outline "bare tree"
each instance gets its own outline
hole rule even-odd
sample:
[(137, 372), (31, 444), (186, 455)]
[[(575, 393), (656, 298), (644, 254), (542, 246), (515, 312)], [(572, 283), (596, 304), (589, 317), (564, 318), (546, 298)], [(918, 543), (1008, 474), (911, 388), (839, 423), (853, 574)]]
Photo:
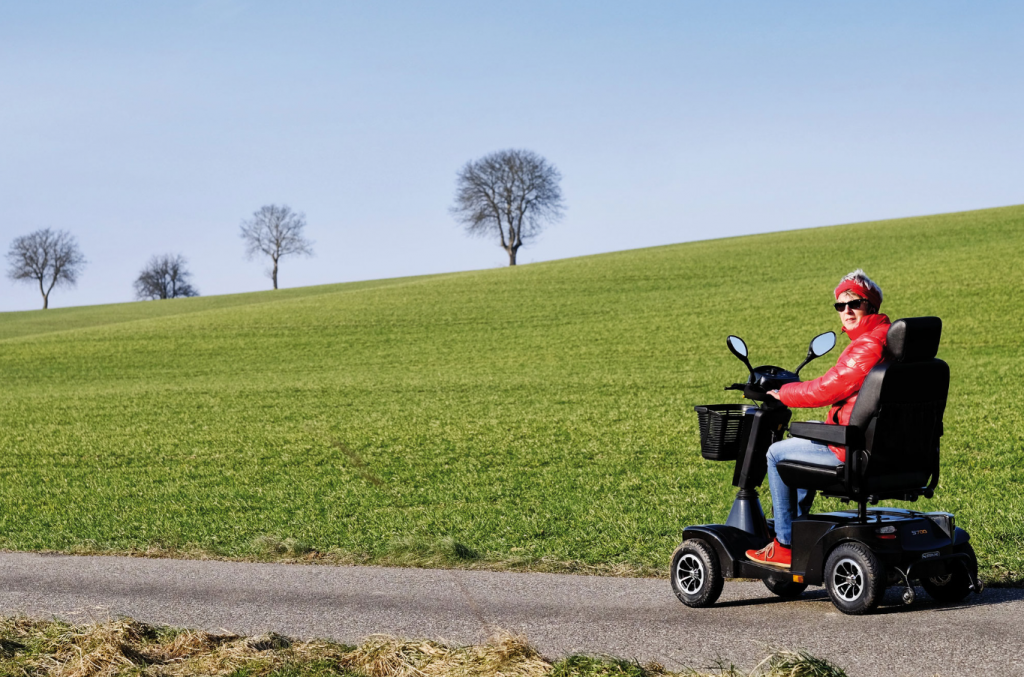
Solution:
[(10, 265), (8, 277), (16, 281), (37, 282), (43, 298), (43, 309), (47, 309), (49, 295), (55, 286), (75, 286), (86, 262), (73, 236), (65, 231), (56, 231), (46, 228), (27, 235), (15, 238), (7, 254)]
[(183, 256), (166, 254), (152, 257), (133, 284), (138, 299), (163, 299), (199, 296), (199, 291), (189, 282), (192, 275), (186, 268), (187, 262)]
[(464, 225), (470, 234), (484, 236), (498, 234), (501, 246), (509, 255), (510, 266), (516, 265), (517, 250), (530, 238), (538, 234), (546, 222), (557, 221), (565, 211), (559, 184), (561, 176), (557, 169), (542, 157), (528, 150), (503, 150), (467, 163), (458, 173), (455, 203), (450, 212)]
[(266, 205), (254, 213), (252, 218), (241, 223), (241, 236), (246, 245), (246, 256), (250, 260), (260, 253), (269, 256), (273, 263), (272, 269), (267, 271), (273, 282), (273, 288), (278, 290), (278, 273), (279, 261), (283, 256), (296, 255), (313, 256), (312, 242), (303, 237), (303, 230), (306, 225), (305, 214), (293, 212), (288, 206)]

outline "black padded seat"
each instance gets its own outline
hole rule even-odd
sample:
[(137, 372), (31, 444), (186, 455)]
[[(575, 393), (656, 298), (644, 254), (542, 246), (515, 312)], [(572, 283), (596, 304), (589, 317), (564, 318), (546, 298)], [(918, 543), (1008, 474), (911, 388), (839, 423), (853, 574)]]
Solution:
[(788, 486), (818, 490), (828, 495), (864, 502), (890, 498), (914, 500), (920, 495), (930, 497), (938, 481), (939, 465), (939, 438), (942, 434), (942, 420), (948, 394), (949, 368), (944, 362), (935, 358), (941, 334), (941, 321), (938, 317), (905, 318), (893, 323), (888, 332), (885, 358), (867, 376), (861, 388), (848, 425), (842, 426), (808, 422), (790, 424), (790, 435), (847, 447), (846, 462), (837, 468), (785, 460), (777, 465), (780, 476)]
[(800, 488), (812, 489), (828, 493), (840, 492), (844, 489), (845, 465), (833, 466), (825, 466), (798, 461), (782, 461), (777, 466), (781, 477), (788, 486), (796, 486)]

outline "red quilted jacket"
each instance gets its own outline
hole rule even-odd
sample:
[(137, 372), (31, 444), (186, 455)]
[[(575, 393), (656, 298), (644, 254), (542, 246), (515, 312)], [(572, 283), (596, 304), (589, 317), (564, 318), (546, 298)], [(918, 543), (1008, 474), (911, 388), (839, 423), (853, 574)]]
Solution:
[[(806, 382), (785, 384), (780, 390), (780, 401), (787, 406), (810, 408), (832, 405), (826, 422), (832, 424), (847, 425), (862, 384), (870, 370), (882, 360), (890, 321), (886, 315), (875, 314), (864, 316), (856, 328), (847, 333), (852, 342), (840, 355), (836, 365), (819, 378)], [(845, 447), (829, 445), (841, 462), (845, 462)]]

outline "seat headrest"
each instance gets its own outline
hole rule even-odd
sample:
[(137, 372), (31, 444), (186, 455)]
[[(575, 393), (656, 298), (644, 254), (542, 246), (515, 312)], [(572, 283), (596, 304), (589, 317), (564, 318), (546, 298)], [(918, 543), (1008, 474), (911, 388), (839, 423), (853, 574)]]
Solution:
[(893, 322), (887, 334), (887, 350), (892, 361), (904, 363), (929, 360), (935, 357), (940, 341), (942, 325), (941, 319), (937, 317), (903, 318)]

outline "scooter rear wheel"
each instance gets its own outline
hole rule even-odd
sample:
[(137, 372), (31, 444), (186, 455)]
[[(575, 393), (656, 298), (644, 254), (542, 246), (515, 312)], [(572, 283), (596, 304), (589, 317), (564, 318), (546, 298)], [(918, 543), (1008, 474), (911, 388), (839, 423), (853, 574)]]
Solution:
[(962, 561), (951, 562), (946, 565), (946, 572), (939, 575), (925, 576), (920, 579), (921, 585), (929, 595), (938, 602), (951, 603), (962, 601), (970, 593), (974, 581), (977, 577), (977, 558), (971, 545), (968, 543), (956, 548), (956, 551), (967, 554), (971, 560), (969, 565), (965, 565)]
[(673, 591), (680, 600), (689, 607), (700, 608), (711, 606), (719, 597), (723, 589), (724, 581), (718, 557), (713, 547), (702, 539), (689, 539), (681, 544), (673, 554), (670, 574)]
[(886, 579), (884, 567), (875, 554), (865, 545), (855, 542), (845, 542), (836, 547), (827, 558), (825, 569), (825, 583), (828, 594), (835, 607), (845, 614), (856, 615), (867, 613), (876, 607), (884, 595)]

